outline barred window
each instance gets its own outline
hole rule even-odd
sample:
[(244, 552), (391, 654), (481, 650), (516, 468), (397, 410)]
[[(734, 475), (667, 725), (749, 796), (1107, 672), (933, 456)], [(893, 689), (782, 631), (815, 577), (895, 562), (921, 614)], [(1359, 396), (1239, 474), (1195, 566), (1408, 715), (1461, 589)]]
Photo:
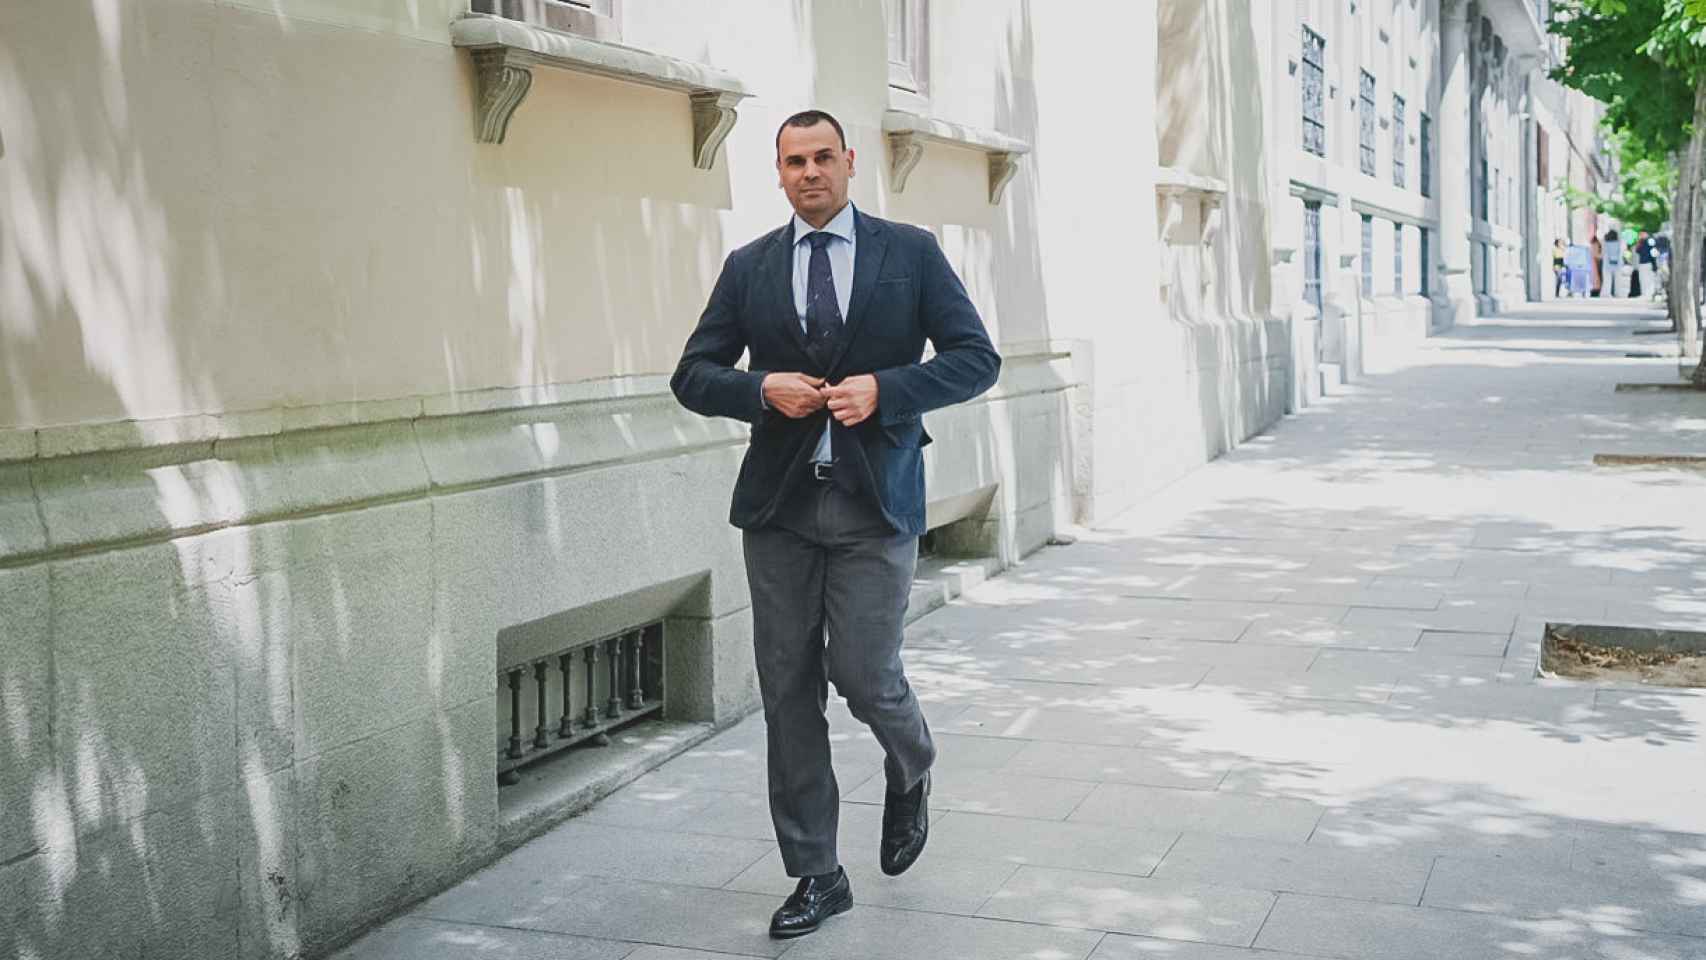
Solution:
[(1373, 215), (1363, 214), (1361, 218), (1361, 288), (1363, 296), (1372, 298), (1374, 289), (1374, 262)]
[(1300, 73), (1302, 96), (1302, 143), (1305, 150), (1318, 156), (1325, 156), (1324, 102), (1325, 98), (1324, 67), (1324, 38), (1307, 27), (1303, 27), (1302, 62)]
[(1318, 317), (1323, 315), (1322, 266), (1321, 206), (1320, 202), (1305, 202), (1303, 223), (1304, 231), (1304, 300), (1314, 306)]
[(1395, 94), (1393, 98), (1393, 115), (1392, 119), (1393, 137), (1393, 183), (1401, 188), (1406, 186), (1407, 173), (1406, 168), (1406, 106), (1404, 98)]
[(1423, 296), (1428, 296), (1430, 292), (1430, 277), (1432, 266), (1430, 259), (1430, 230), (1426, 227), (1420, 227), (1419, 232), (1419, 257), (1420, 261), (1419, 290)]
[(1431, 118), (1424, 113), (1419, 116), (1420, 163), (1419, 180), (1420, 193), (1424, 198), (1431, 197), (1432, 148), (1431, 139)]
[(1365, 70), (1360, 72), (1359, 89), (1359, 105), (1361, 172), (1370, 176), (1376, 175), (1376, 157), (1375, 134), (1376, 125), (1375, 106), (1376, 83), (1374, 77)]
[(1394, 256), (1392, 268), (1392, 293), (1396, 296), (1402, 296), (1404, 292), (1403, 284), (1404, 264), (1404, 227), (1401, 222), (1393, 221), (1393, 236)]

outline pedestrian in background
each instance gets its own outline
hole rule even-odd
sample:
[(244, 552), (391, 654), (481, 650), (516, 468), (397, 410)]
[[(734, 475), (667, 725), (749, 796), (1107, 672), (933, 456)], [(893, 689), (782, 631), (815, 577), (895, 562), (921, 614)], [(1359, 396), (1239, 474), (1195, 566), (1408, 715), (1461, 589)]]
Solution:
[(1555, 283), (1554, 298), (1561, 298), (1568, 292), (1569, 276), (1565, 261), (1566, 247), (1564, 239), (1558, 237), (1553, 245), (1552, 255)]
[(1623, 263), (1623, 246), (1619, 233), (1615, 228), (1607, 232), (1603, 246), (1605, 266), (1605, 296), (1615, 298), (1624, 296), (1622, 271)]
[(1604, 244), (1597, 234), (1592, 236), (1589, 244), (1590, 256), (1589, 268), (1591, 272), (1590, 282), (1591, 296), (1596, 297), (1601, 296), (1603, 284), (1603, 274)]

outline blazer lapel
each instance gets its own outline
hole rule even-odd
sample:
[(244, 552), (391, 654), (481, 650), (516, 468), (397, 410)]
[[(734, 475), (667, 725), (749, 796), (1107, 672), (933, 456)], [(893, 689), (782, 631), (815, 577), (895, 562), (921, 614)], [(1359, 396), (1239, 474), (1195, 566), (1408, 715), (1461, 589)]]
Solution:
[(773, 247), (767, 254), (765, 261), (768, 272), (767, 285), (774, 308), (773, 312), (802, 352), (806, 351), (807, 341), (796, 312), (793, 288), (793, 259), (794, 249), (793, 224), (792, 219), (782, 228)]
[(886, 251), (886, 232), (879, 223), (868, 218), (855, 208), (855, 220), (856, 246), (853, 283), (847, 315), (844, 319), (845, 329), (828, 369), (832, 371), (839, 365), (860, 329), (864, 318), (865, 308), (872, 296)]

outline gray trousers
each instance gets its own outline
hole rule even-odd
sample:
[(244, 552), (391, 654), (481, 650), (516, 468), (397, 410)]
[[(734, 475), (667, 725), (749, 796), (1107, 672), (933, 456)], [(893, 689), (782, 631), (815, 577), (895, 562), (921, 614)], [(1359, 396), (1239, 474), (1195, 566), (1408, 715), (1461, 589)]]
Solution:
[(767, 727), (769, 798), (773, 822), (786, 872), (795, 877), (833, 872), (839, 865), (836, 842), (840, 796), (832, 765), (826, 716), (827, 684), (832, 681), (856, 718), (868, 725), (884, 750), (887, 789), (902, 793), (920, 781), (936, 757), (932, 737), (900, 662), (903, 622), (917, 561), (917, 537), (896, 534), (873, 505), (835, 489), (833, 485), (806, 479), (767, 527), (744, 532), (744, 553), (752, 600), (755, 656)]

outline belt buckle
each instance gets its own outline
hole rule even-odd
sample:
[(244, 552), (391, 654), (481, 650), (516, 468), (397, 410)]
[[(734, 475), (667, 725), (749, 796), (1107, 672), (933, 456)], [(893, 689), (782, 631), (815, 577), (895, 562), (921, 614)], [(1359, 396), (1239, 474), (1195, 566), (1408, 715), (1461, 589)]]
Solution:
[(813, 478), (820, 482), (827, 482), (833, 480), (833, 462), (828, 463), (819, 461), (814, 461), (812, 466)]

